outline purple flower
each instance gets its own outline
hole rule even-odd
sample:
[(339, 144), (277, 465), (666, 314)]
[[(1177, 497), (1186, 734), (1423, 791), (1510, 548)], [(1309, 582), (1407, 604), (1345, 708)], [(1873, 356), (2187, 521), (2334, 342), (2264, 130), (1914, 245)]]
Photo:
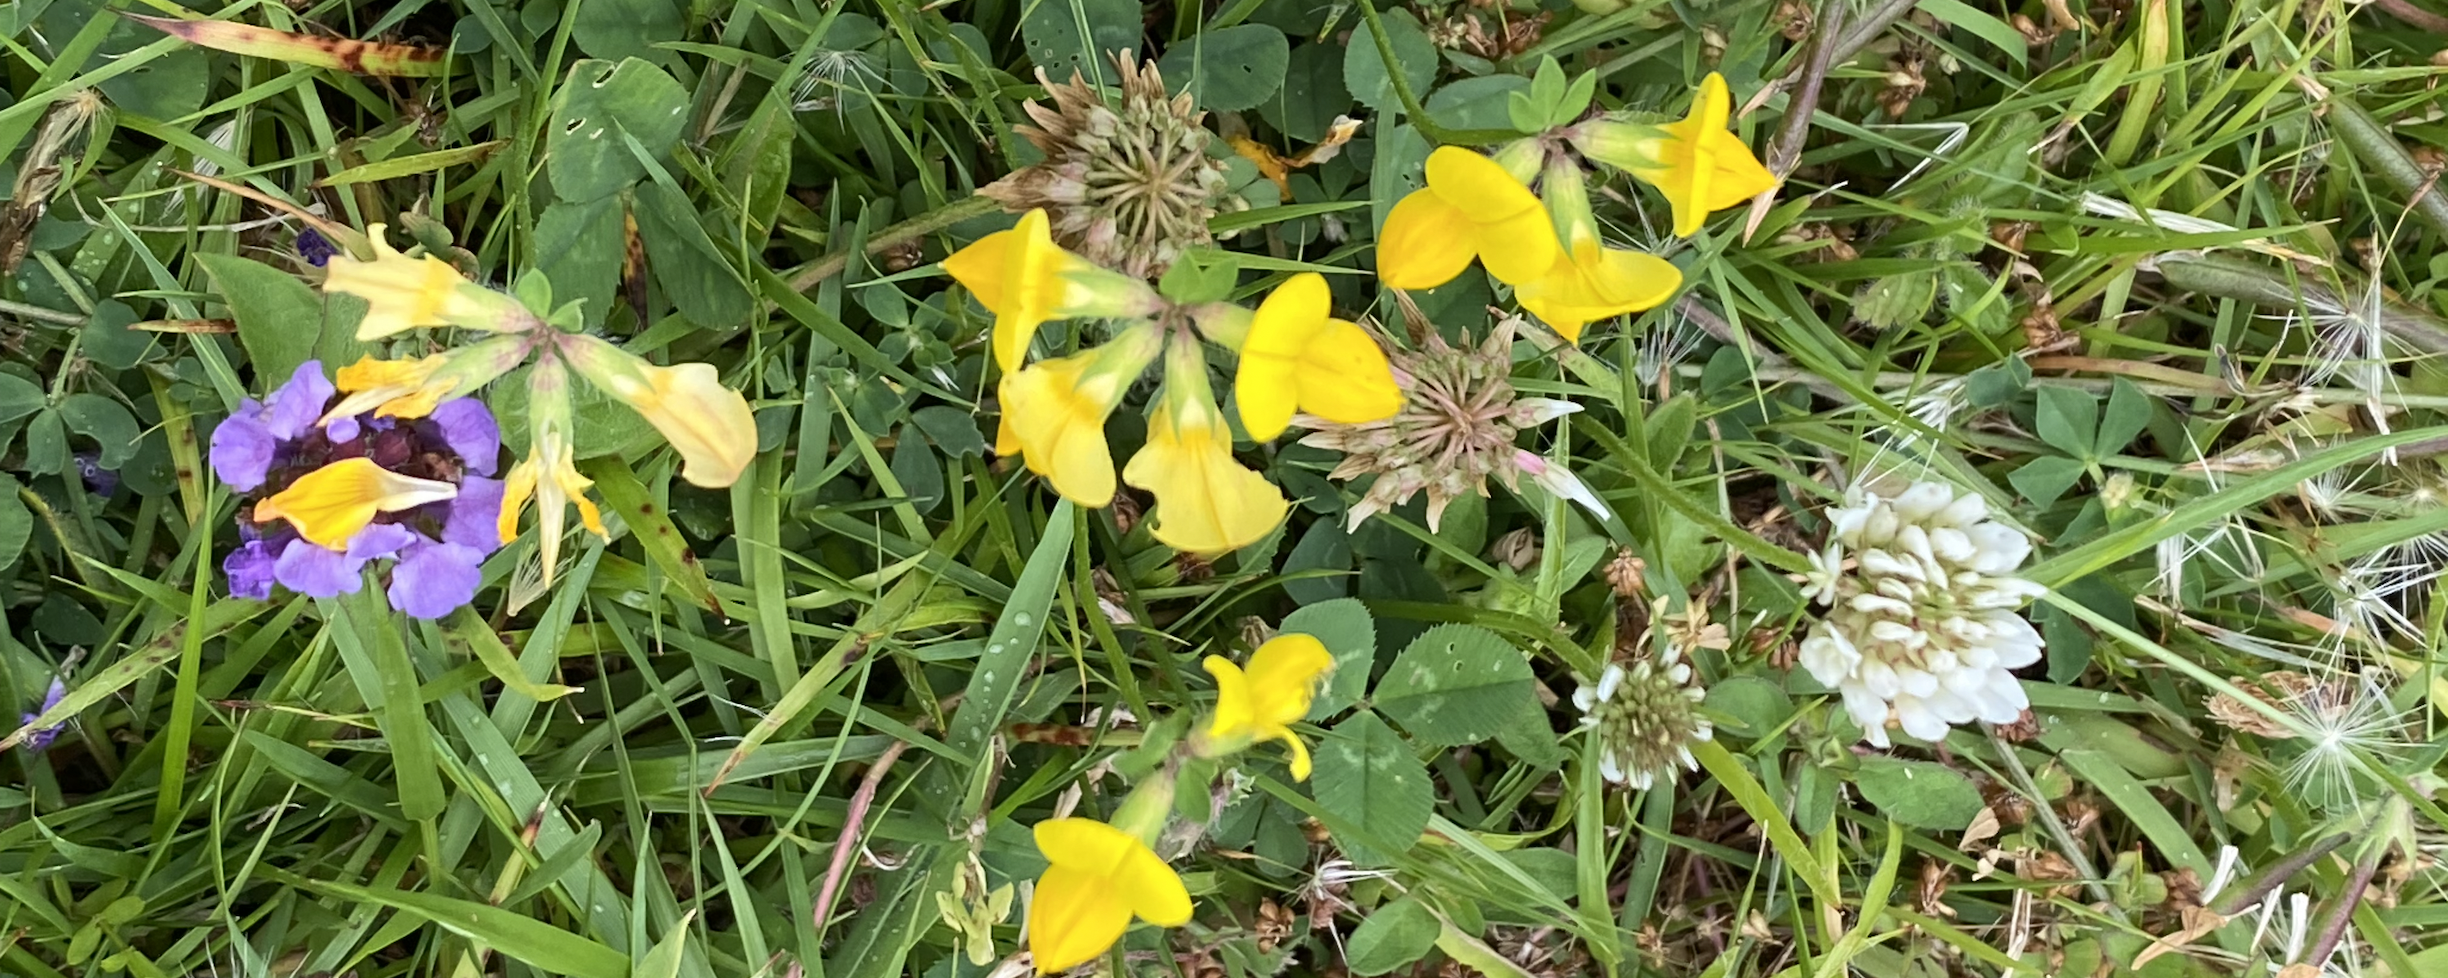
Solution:
[(296, 250), (308, 263), (316, 267), (324, 267), (330, 258), (336, 253), (336, 249), (327, 239), (311, 228), (299, 230), (296, 239)]
[(301, 476), (335, 462), (359, 458), (410, 478), (458, 484), (455, 499), (381, 513), (336, 551), (302, 538), (285, 523), (240, 523), (240, 546), (226, 556), (223, 565), (232, 595), (269, 600), (276, 584), (300, 595), (322, 598), (358, 592), (369, 565), (387, 573), (384, 589), (394, 608), (420, 618), (441, 617), (473, 600), (482, 583), (483, 559), (500, 548), (498, 525), (504, 486), (497, 478), (501, 452), (498, 424), (484, 404), (468, 398), (446, 402), (425, 418), (401, 419), (364, 415), (321, 418), (337, 390), (311, 360), (261, 403), (247, 399), (213, 434), (213, 461), (216, 474), (240, 492), (258, 500), (282, 493)]
[(119, 482), (118, 472), (101, 466), (99, 452), (81, 451), (74, 455), (73, 460), (81, 476), (91, 492), (107, 498), (114, 494)]
[[(40, 706), (33, 712), (21, 714), (21, 724), (30, 724), (40, 719), (41, 715), (56, 707), (64, 697), (66, 688), (62, 680), (55, 677), (49, 685), (47, 693)], [(34, 730), (21, 742), (28, 752), (38, 754), (46, 750), (65, 727), (64, 723)]]

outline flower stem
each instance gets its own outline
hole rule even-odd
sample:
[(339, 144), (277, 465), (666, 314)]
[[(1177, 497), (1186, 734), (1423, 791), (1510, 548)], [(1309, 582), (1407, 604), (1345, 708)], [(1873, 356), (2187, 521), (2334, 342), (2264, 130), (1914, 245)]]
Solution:
[(1417, 130), (1438, 144), (1459, 144), (1482, 145), (1518, 138), (1520, 134), (1511, 130), (1493, 129), (1449, 129), (1437, 123), (1428, 115), (1400, 69), (1400, 64), (1373, 0), (1360, 0), (1358, 6), (1368, 26), (1396, 96)]
[[(880, 230), (866, 238), (864, 253), (873, 255), (921, 239), (951, 226), (995, 211), (999, 205), (990, 198), (972, 195)], [(824, 256), (792, 276), (787, 282), (794, 291), (803, 292), (842, 272), (852, 256), (846, 248)]]

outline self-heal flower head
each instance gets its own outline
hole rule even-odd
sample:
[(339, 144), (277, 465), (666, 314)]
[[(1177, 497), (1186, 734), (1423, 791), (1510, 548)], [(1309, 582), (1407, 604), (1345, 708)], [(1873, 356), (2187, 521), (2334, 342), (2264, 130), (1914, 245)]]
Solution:
[(222, 562), (233, 597), (271, 599), (276, 586), (318, 599), (358, 591), (367, 566), (388, 560), (386, 592), (393, 607), (418, 618), (438, 618), (472, 601), (482, 582), (482, 562), (499, 546), (492, 533), (500, 502), (498, 429), (489, 411), (473, 398), (448, 401), (419, 419), (331, 414), (337, 392), (311, 361), (262, 404), (249, 401), (214, 433), (214, 469), (236, 490), (253, 497), (239, 526), (240, 543)]
[(1123, 481), (1156, 495), (1153, 536), (1176, 550), (1205, 555), (1236, 550), (1261, 540), (1281, 523), (1290, 505), (1279, 489), (1232, 457), (1232, 436), (1207, 384), (1205, 364), (1194, 344), (1176, 342), (1168, 350), (1163, 399), (1150, 416), (1146, 443), (1124, 468)]
[(557, 355), (547, 354), (539, 359), (529, 374), (530, 447), (527, 457), (512, 467), (504, 482), (496, 532), (500, 545), (516, 540), (520, 514), (531, 498), (536, 502), (542, 562), (542, 582), (548, 588), (555, 576), (568, 505), (576, 505), (584, 528), (602, 538), (609, 538), (596, 506), (585, 494), (593, 483), (575, 470), (567, 369)]
[(1203, 736), (1212, 749), (1225, 753), (1262, 740), (1281, 740), (1291, 752), (1290, 770), (1296, 781), (1306, 780), (1311, 771), (1311, 758), (1305, 745), (1289, 726), (1307, 716), (1319, 681), (1334, 665), (1333, 657), (1315, 636), (1288, 632), (1261, 645), (1252, 655), (1246, 670), (1222, 656), (1208, 655), (1201, 665), (1217, 680), (1218, 700)]
[(535, 345), (528, 335), (498, 336), (420, 359), (380, 360), (368, 356), (336, 372), (337, 388), (346, 396), (326, 413), (326, 420), (368, 413), (378, 417), (421, 418), (431, 413), (443, 402), (468, 395), (522, 363)]
[(682, 455), (682, 478), (699, 487), (720, 488), (734, 484), (754, 457), (758, 440), (753, 416), (744, 395), (723, 385), (718, 372), (710, 363), (686, 363), (668, 367), (655, 365), (608, 342), (591, 336), (565, 334), (554, 337), (562, 356), (586, 379), (645, 418)]
[(1680, 121), (1659, 125), (1597, 119), (1574, 128), (1570, 139), (1584, 155), (1627, 172), (1664, 193), (1672, 210), (1675, 235), (1689, 237), (1701, 228), (1709, 213), (1744, 202), (1776, 186), (1779, 181), (1727, 127), (1731, 110), (1731, 95), (1722, 76), (1712, 72), (1699, 86), (1689, 113)]
[(366, 234), (376, 255), (372, 261), (360, 261), (345, 255), (333, 254), (326, 266), (325, 291), (353, 294), (369, 302), (369, 309), (358, 328), (356, 339), (367, 342), (417, 328), (452, 326), (495, 332), (520, 332), (539, 326), (538, 320), (513, 298), (467, 280), (447, 262), (430, 254), (411, 258), (390, 247), (384, 236), (384, 225), (370, 225)]
[(1516, 300), (1570, 342), (1576, 343), (1588, 323), (1655, 307), (1672, 296), (1682, 283), (1679, 270), (1663, 259), (1643, 252), (1605, 247), (1593, 216), (1579, 162), (1560, 157), (1552, 160), (1542, 183), (1545, 202), (1559, 224), (1564, 245), (1550, 269), (1541, 278), (1516, 285)]
[(1013, 229), (988, 235), (944, 259), (941, 266), (996, 316), (991, 341), (997, 365), (1007, 373), (1018, 370), (1040, 324), (1051, 319), (1137, 317), (1154, 313), (1162, 300), (1147, 283), (1097, 266), (1060, 248), (1051, 240), (1046, 212), (1039, 208), (1024, 215)]
[(2013, 575), (2030, 553), (2030, 543), (2015, 529), (1990, 520), (1983, 498), (1942, 483), (1924, 480), (1891, 499), (1855, 487), (1844, 505), (1826, 511), (1832, 534), (1825, 551), (1814, 555), (1806, 586), (1815, 601), (1831, 607), (1800, 646), (1800, 663), (1819, 681), (1837, 689), (1871, 745), (1886, 747), (1891, 719), (1913, 738), (1942, 741), (1952, 723), (2014, 723), (2029, 703), (2012, 671), (2040, 660), (2043, 638), (2016, 610), (2045, 589)]
[(1384, 351), (1359, 325), (1331, 317), (1331, 294), (1323, 276), (1304, 271), (1275, 289), (1258, 307), (1240, 344), (1234, 394), (1244, 428), (1255, 441), (1270, 441), (1284, 431), (1297, 411), (1338, 423), (1362, 423), (1391, 417), (1404, 403)]
[(999, 386), (1002, 416), (997, 448), (1001, 455), (1017, 450), (1030, 471), (1046, 478), (1058, 493), (1082, 506), (1099, 507), (1109, 504), (1116, 488), (1115, 463), (1104, 433), (1105, 423), (1133, 382), (1159, 354), (1164, 339), (1156, 327), (1142, 322), (1099, 347), (1066, 357), (1038, 361), (1005, 375)]
[(1552, 219), (1525, 179), (1494, 159), (1453, 145), (1433, 150), (1426, 162), (1426, 186), (1405, 196), (1390, 210), (1377, 238), (1377, 272), (1384, 285), (1400, 289), (1432, 289), (1456, 278), (1475, 258), (1498, 280), (1514, 286), (1541, 278), (1550, 270), (1560, 249)]
[(1029, 949), (1038, 975), (1058, 973), (1096, 959), (1121, 938), (1134, 917), (1165, 928), (1187, 925), (1193, 912), (1188, 891), (1178, 875), (1143, 840), (1103, 822), (1082, 818), (1059, 818), (1038, 823), (1033, 829), (1037, 847), (1049, 865), (1037, 883), (1028, 914)]

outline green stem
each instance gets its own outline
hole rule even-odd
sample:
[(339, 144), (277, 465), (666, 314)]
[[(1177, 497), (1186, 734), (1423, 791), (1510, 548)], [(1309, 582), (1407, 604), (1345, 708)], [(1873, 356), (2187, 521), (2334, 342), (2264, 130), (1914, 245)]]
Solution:
[(1483, 145), (1519, 138), (1521, 134), (1510, 130), (1490, 129), (1453, 130), (1439, 125), (1427, 114), (1403, 73), (1381, 18), (1374, 6), (1374, 0), (1360, 0), (1358, 6), (1368, 26), (1395, 94), (1417, 130), (1436, 143)]
[[(877, 254), (938, 232), (952, 225), (983, 216), (994, 211), (999, 206), (993, 199), (973, 195), (883, 229), (868, 237), (865, 248), (867, 254)], [(803, 292), (842, 272), (850, 260), (851, 254), (845, 249), (826, 255), (791, 277), (787, 282), (794, 291)]]

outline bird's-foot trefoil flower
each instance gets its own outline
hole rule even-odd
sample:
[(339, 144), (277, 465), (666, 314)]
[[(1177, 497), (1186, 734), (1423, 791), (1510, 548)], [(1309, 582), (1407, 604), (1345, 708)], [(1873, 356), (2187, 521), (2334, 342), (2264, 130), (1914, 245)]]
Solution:
[(355, 335), (361, 341), (375, 340), (416, 328), (450, 326), (496, 332), (523, 332), (541, 324), (537, 317), (511, 296), (469, 281), (447, 262), (431, 254), (410, 257), (390, 247), (384, 236), (384, 225), (371, 225), (366, 233), (376, 256), (368, 262), (337, 254), (328, 259), (325, 291), (353, 294), (367, 301), (370, 306)]
[(604, 340), (580, 334), (561, 334), (553, 337), (563, 358), (588, 381), (640, 414), (679, 452), (683, 460), (682, 477), (696, 486), (714, 488), (731, 486), (754, 458), (758, 442), (753, 415), (744, 396), (722, 384), (718, 371), (708, 363), (686, 363), (668, 367), (655, 365)]
[(1711, 72), (1697, 89), (1690, 111), (1682, 120), (1665, 124), (1639, 123), (1613, 119), (1592, 120), (1572, 128), (1567, 137), (1583, 155), (1627, 172), (1663, 192), (1672, 210), (1675, 235), (1687, 237), (1697, 232), (1711, 212), (1740, 204), (1776, 186), (1779, 181), (1727, 127), (1731, 109), (1730, 93), (1722, 76)]
[(1550, 159), (1542, 184), (1543, 200), (1555, 218), (1564, 244), (1552, 267), (1541, 278), (1516, 285), (1516, 300), (1569, 341), (1576, 343), (1588, 323), (1655, 307), (1672, 296), (1682, 283), (1680, 273), (1670, 262), (1643, 252), (1604, 246), (1590, 204), (1580, 163), (1562, 154)]
[(1391, 417), (1403, 404), (1383, 348), (1357, 324), (1331, 316), (1331, 293), (1322, 275), (1304, 271), (1275, 289), (1252, 315), (1237, 306), (1213, 303), (1201, 310), (1211, 319), (1218, 315), (1248, 318), (1239, 343), (1239, 363), (1235, 378), (1235, 396), (1243, 427), (1252, 439), (1264, 442), (1281, 435), (1297, 411), (1338, 423), (1363, 423)]
[(1252, 655), (1246, 670), (1222, 656), (1209, 655), (1201, 663), (1217, 682), (1217, 701), (1212, 716), (1199, 737), (1196, 749), (1206, 756), (1223, 756), (1264, 740), (1281, 740), (1291, 752), (1290, 769), (1295, 781), (1306, 780), (1311, 770), (1311, 758), (1305, 745), (1290, 726), (1308, 715), (1320, 679), (1334, 667), (1333, 657), (1315, 636), (1288, 632), (1265, 642)]
[(1187, 889), (1177, 874), (1151, 847), (1162, 831), (1175, 793), (1173, 775), (1169, 771), (1138, 785), (1117, 809), (1110, 824), (1085, 818), (1059, 818), (1038, 823), (1034, 828), (1035, 843), (1049, 865), (1037, 882), (1027, 915), (1028, 945), (1038, 975), (1060, 972), (1096, 959), (1122, 937), (1134, 917), (1164, 928), (1188, 924), (1193, 910)]
[(422, 418), (379, 417), (371, 413), (329, 416), (339, 392), (311, 360), (262, 402), (247, 400), (212, 433), (211, 460), (216, 476), (250, 499), (239, 527), (240, 543), (222, 562), (233, 596), (268, 600), (276, 585), (309, 597), (324, 598), (358, 591), (369, 563), (390, 560), (386, 592), (393, 607), (418, 618), (438, 618), (473, 600), (482, 580), (481, 562), (500, 546), (495, 530), (501, 498), (499, 432), (483, 403), (466, 398), (445, 402)]
[(1527, 184), (1536, 174), (1540, 150), (1534, 141), (1525, 140), (1502, 150), (1503, 161), (1455, 146), (1438, 147), (1426, 160), (1426, 186), (1403, 197), (1389, 212), (1377, 241), (1377, 272), (1384, 285), (1400, 289), (1431, 289), (1455, 279), (1475, 258), (1498, 280), (1514, 286), (1546, 276), (1561, 249), (1551, 215)]
[(467, 396), (524, 362), (535, 344), (529, 334), (504, 335), (418, 359), (380, 360), (368, 356), (338, 371), (335, 378), (339, 389), (345, 396), (325, 414), (328, 420), (370, 412), (377, 417), (419, 418), (430, 414), (442, 401)]
[(1180, 551), (1205, 555), (1236, 550), (1261, 540), (1282, 522), (1290, 502), (1264, 476), (1241, 465), (1232, 455), (1232, 437), (1208, 384), (1204, 361), (1195, 343), (1174, 342), (1167, 351), (1164, 393), (1149, 419), (1147, 442), (1122, 471), (1124, 482), (1155, 494), (1154, 538)]
[(996, 316), (991, 343), (997, 364), (1006, 373), (1018, 370), (1039, 326), (1046, 320), (1068, 318), (1124, 318), (1149, 316), (1161, 308), (1163, 299), (1146, 282), (1100, 267), (1066, 251), (1053, 243), (1044, 210), (1029, 210), (1012, 229), (988, 235), (944, 259), (941, 266)]
[(1115, 463), (1104, 434), (1105, 422), (1133, 383), (1156, 358), (1166, 343), (1157, 326), (1140, 322), (1101, 346), (1072, 356), (1038, 361), (1005, 375), (999, 386), (1003, 420), (998, 437), (997, 453), (1019, 452), (1029, 470), (1046, 478), (1059, 494), (1083, 506), (1107, 506), (1115, 491)]
[(585, 493), (593, 483), (576, 470), (567, 369), (557, 354), (540, 357), (529, 373), (528, 421), (530, 425), (529, 454), (512, 468), (504, 482), (496, 532), (497, 543), (506, 544), (516, 538), (520, 513), (532, 496), (537, 507), (543, 583), (548, 587), (555, 576), (568, 505), (576, 505), (583, 527), (600, 537), (609, 539), (598, 509)]

